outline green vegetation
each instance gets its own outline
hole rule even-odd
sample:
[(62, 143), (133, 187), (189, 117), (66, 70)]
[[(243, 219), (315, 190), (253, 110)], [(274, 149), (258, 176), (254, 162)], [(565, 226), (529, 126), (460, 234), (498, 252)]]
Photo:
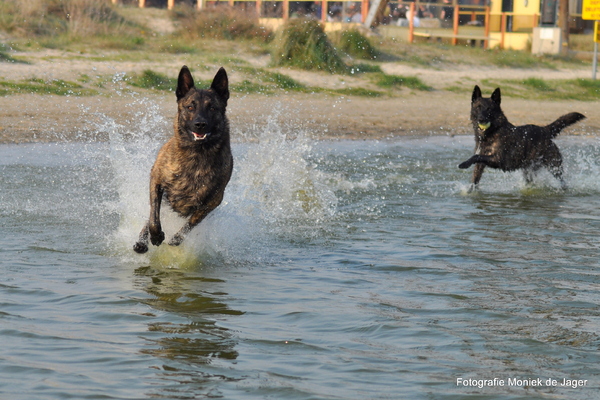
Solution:
[(380, 66), (379, 65), (375, 65), (363, 63), (358, 63), (360, 64), (355, 64), (349, 67), (349, 70), (350, 74), (371, 73), (383, 73)]
[(580, 100), (587, 100), (585, 99), (595, 100), (600, 99), (600, 80), (584, 79), (576, 79), (568, 82), (571, 82), (578, 87), (582, 91), (582, 95)]
[(384, 95), (384, 93), (379, 91), (373, 90), (368, 89), (360, 87), (350, 88), (340, 89), (329, 91), (335, 94), (346, 95), (366, 97), (380, 97)]
[[(569, 100), (592, 101), (600, 99), (600, 81), (588, 79), (565, 79), (547, 80), (536, 78), (530, 78), (523, 80), (510, 80), (506, 79), (492, 80), (486, 80), (482, 81), (480, 86), (484, 92), (490, 93), (497, 87), (501, 87), (503, 96), (516, 97), (535, 100)], [(467, 93), (469, 88), (456, 88), (455, 86), (454, 91)]]
[(356, 29), (346, 30), (340, 32), (342, 33), (331, 35), (334, 37), (333, 41), (338, 49), (352, 57), (360, 59), (373, 60), (377, 58), (378, 52), (369, 40), (369, 39)]
[[(330, 93), (336, 95), (365, 96), (396, 96), (407, 91), (443, 90), (469, 94), (475, 82), (490, 91), (499, 86), (505, 95), (533, 99), (563, 99), (600, 100), (600, 88), (597, 80), (547, 80), (536, 78), (503, 80), (491, 78), (479, 83), (467, 77), (431, 86), (415, 76), (402, 76), (383, 73), (391, 62), (439, 71), (474, 66), (514, 69), (564, 69), (591, 64), (584, 53), (579, 54), (585, 61), (573, 56), (536, 56), (521, 51), (485, 50), (477, 47), (432, 43), (413, 44), (382, 37), (367, 37), (356, 29), (326, 34), (318, 20), (290, 19), (277, 35), (259, 24), (259, 20), (250, 13), (224, 5), (199, 11), (179, 3), (174, 11), (152, 8), (141, 10), (133, 6), (115, 6), (106, 0), (0, 0), (0, 63), (22, 63), (35, 64), (41, 61), (145, 64), (125, 77), (84, 72), (77, 76), (55, 75), (65, 80), (12, 80), (0, 77), (0, 95), (30, 92), (48, 94), (82, 96), (109, 92), (114, 89), (174, 91), (178, 66), (165, 75), (147, 68), (157, 65), (167, 65), (178, 59), (206, 77), (220, 66), (225, 66), (232, 77), (231, 91), (241, 93), (279, 94), (283, 92)], [(574, 47), (588, 51), (592, 42), (590, 35), (570, 35)], [(332, 85), (310, 84), (310, 77), (325, 73)], [(297, 81), (290, 69), (309, 69), (311, 74), (299, 73)], [(211, 82), (198, 80), (197, 86), (207, 87)]]
[(300, 90), (305, 88), (305, 86), (299, 83), (292, 78), (286, 75), (279, 73), (269, 73), (268, 76), (270, 80), (274, 83), (280, 88), (287, 90)]
[(490, 53), (490, 60), (494, 65), (511, 68), (537, 68), (541, 67), (551, 69), (555, 69), (552, 63), (548, 62), (541, 58), (524, 51), (506, 50), (492, 50)]
[(273, 89), (279, 89), (295, 91), (304, 91), (306, 87), (292, 78), (284, 74), (277, 72), (271, 72), (260, 68), (248, 67), (238, 67), (237, 71), (252, 77), (266, 87)]
[(55, 80), (45, 81), (41, 79), (31, 79), (24, 81), (17, 82), (7, 81), (0, 81), (0, 95), (4, 95), (18, 93), (26, 93), (49, 94), (68, 96), (88, 96), (98, 94), (97, 91), (83, 87), (83, 86), (73, 82), (69, 82), (62, 80)]
[(535, 90), (546, 92), (555, 90), (544, 80), (539, 78), (528, 78), (524, 80), (523, 81), (523, 85), (527, 86)]
[(173, 78), (170, 78), (165, 75), (157, 73), (151, 70), (145, 70), (141, 75), (137, 75), (132, 78), (129, 82), (131, 85), (140, 88), (157, 90), (174, 91), (177, 85), (177, 79)]
[[(257, 93), (270, 94), (280, 89), (291, 91), (304, 91), (306, 87), (288, 76), (283, 74), (250, 67), (242, 67), (237, 70), (245, 74), (254, 80), (245, 79), (240, 83), (234, 83), (230, 85), (231, 91), (241, 93)], [(151, 90), (168, 91), (174, 91), (177, 84), (177, 79), (169, 77), (151, 70), (144, 70), (141, 74), (137, 74), (126, 79), (127, 83), (134, 87)], [(209, 87), (212, 81), (208, 80), (195, 80), (196, 87)], [(86, 79), (87, 77), (82, 77), (82, 80)]]
[(1, 0), (0, 5), (0, 29), (18, 37), (38, 37), (47, 36), (51, 37), (66, 36), (71, 40), (85, 37), (102, 36), (118, 37), (125, 35), (130, 36), (136, 33), (137, 29), (124, 18), (105, 0)]
[(226, 5), (206, 9), (200, 12), (189, 6), (181, 6), (175, 9), (171, 14), (173, 19), (181, 26), (176, 35), (192, 39), (206, 38), (232, 40), (244, 39), (247, 40), (258, 40), (267, 43), (273, 39), (273, 32), (259, 24), (257, 18), (253, 18), (251, 14), (242, 10), (232, 8)]
[(4, 52), (0, 51), (0, 62), (16, 62), (16, 60), (8, 54)]
[(390, 88), (407, 87), (413, 89), (427, 91), (432, 90), (432, 88), (422, 82), (419, 78), (415, 77), (407, 77), (403, 76), (393, 75), (380, 74), (376, 79), (376, 84), (380, 87), (386, 88)]
[(288, 21), (283, 28), (280, 36), (277, 40), (277, 44), (273, 52), (272, 62), (274, 66), (291, 66), (308, 70), (317, 70), (326, 71), (332, 73), (348, 73), (348, 68), (328, 38), (319, 22), (314, 20), (302, 19), (294, 19)]

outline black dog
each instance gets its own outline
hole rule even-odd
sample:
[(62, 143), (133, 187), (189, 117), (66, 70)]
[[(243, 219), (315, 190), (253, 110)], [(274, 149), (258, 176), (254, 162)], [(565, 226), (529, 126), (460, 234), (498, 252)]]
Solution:
[(158, 246), (165, 240), (160, 221), (160, 210), (163, 194), (173, 210), (184, 217), (189, 217), (188, 221), (174, 237), (169, 241), (169, 245), (179, 246), (187, 234), (221, 203), (225, 189), (232, 175), (233, 161), (230, 146), (229, 122), (226, 116), (226, 108), (229, 97), (228, 80), (226, 72), (223, 68), (219, 69), (209, 89), (201, 90), (195, 88), (192, 76), (188, 68), (184, 65), (179, 74), (176, 92), (178, 112), (175, 122), (174, 135), (160, 150), (150, 175), (150, 218), (140, 233), (138, 242), (134, 246), (134, 250), (139, 253), (148, 252), (148, 235), (153, 245)]
[(558, 148), (552, 140), (565, 128), (585, 118), (582, 114), (574, 112), (562, 116), (552, 123), (546, 126), (527, 125), (515, 126), (509, 122), (500, 107), (501, 99), (500, 89), (497, 87), (490, 98), (483, 98), (479, 87), (475, 86), (472, 96), (471, 111), (471, 118), (475, 135), (475, 155), (459, 165), (461, 169), (469, 168), (472, 164), (476, 164), (473, 175), (470, 191), (477, 187), (486, 166), (506, 171), (523, 170), (524, 176), (527, 183), (531, 182), (536, 171), (543, 167), (547, 168), (560, 182), (562, 188), (567, 189), (563, 178), (562, 157)]

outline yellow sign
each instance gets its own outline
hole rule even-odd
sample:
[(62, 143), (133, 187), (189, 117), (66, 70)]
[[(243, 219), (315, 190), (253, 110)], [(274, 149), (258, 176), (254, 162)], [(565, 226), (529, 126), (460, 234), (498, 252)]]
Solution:
[(600, 20), (600, 0), (583, 0), (582, 9), (582, 19), (587, 20)]
[(594, 30), (594, 40), (596, 43), (600, 43), (600, 30), (599, 26), (600, 24), (598, 20), (595, 21)]

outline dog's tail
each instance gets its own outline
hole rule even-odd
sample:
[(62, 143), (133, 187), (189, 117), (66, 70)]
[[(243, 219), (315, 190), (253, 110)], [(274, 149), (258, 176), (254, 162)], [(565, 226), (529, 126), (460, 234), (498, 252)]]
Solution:
[(587, 117), (583, 116), (585, 115), (575, 112), (573, 112), (562, 116), (552, 123), (546, 126), (552, 138), (556, 137), (564, 128), (573, 124)]

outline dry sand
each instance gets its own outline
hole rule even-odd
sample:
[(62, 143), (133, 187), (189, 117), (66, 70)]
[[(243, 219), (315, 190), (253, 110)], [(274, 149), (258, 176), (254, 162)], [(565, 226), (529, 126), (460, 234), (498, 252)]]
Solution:
[[(479, 68), (459, 66), (443, 70), (407, 66), (400, 63), (385, 63), (382, 67), (384, 72), (417, 77), (438, 90), (427, 92), (406, 90), (396, 97), (369, 98), (353, 96), (336, 96), (320, 93), (290, 93), (278, 95), (240, 95), (233, 92), (228, 111), (234, 140), (245, 140), (263, 128), (269, 118), (275, 118), (289, 131), (302, 131), (315, 138), (377, 139), (405, 135), (424, 135), (435, 134), (450, 135), (471, 133), (468, 119), (470, 103), (469, 89), (485, 78), (508, 79), (533, 77), (553, 79), (589, 78), (590, 71), (583, 69), (556, 70), (534, 69), (515, 70), (489, 67)], [(107, 140), (106, 136), (97, 133), (96, 124), (104, 115), (126, 126), (134, 126), (145, 102), (156, 103), (158, 112), (170, 120), (174, 116), (176, 108), (174, 94), (149, 92), (134, 97), (120, 92), (116, 85), (114, 91), (104, 90), (104, 94), (90, 97), (68, 97), (52, 95), (23, 94), (0, 97), (0, 142), (11, 143), (39, 141), (88, 140)], [(0, 63), (0, 79), (15, 80), (33, 78), (73, 80), (73, 76), (116, 75), (124, 73), (138, 73), (146, 68), (171, 75), (185, 63), (184, 56), (174, 57), (167, 62), (114, 62), (82, 58), (64, 57), (59, 51), (46, 50), (37, 54), (27, 53), (30, 64)], [(576, 110), (589, 118), (569, 129), (564, 134), (600, 134), (600, 102), (523, 100), (503, 94), (503, 109), (513, 124), (546, 124), (565, 113)], [(278, 70), (307, 85), (334, 88), (368, 85), (367, 81), (354, 78), (288, 69)], [(467, 88), (463, 94), (442, 90), (448, 85), (459, 84)], [(198, 68), (193, 73), (203, 79), (211, 78), (211, 71)], [(251, 64), (266, 67), (267, 57), (256, 57)], [(239, 79), (234, 69), (229, 73), (232, 83)]]

